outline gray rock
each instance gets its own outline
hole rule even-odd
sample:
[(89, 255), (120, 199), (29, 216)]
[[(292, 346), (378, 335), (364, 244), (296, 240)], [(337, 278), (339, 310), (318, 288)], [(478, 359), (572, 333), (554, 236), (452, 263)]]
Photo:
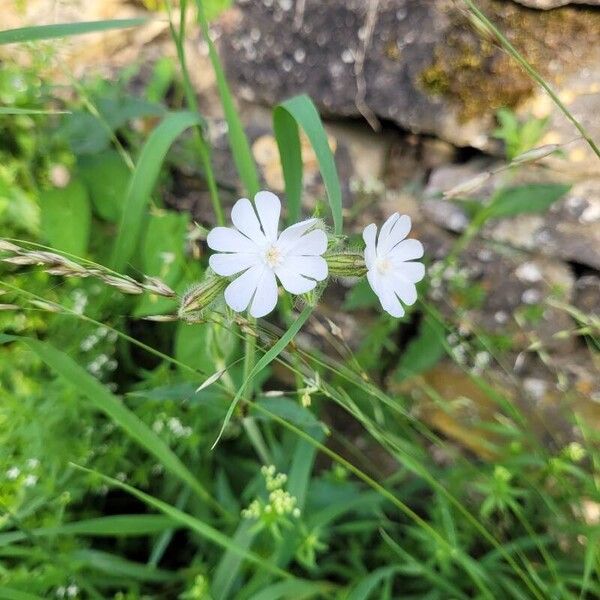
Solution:
[(574, 306), (584, 313), (591, 314), (600, 317), (600, 276), (596, 275), (585, 275), (576, 281), (575, 289)]
[[(549, 211), (541, 214), (522, 214), (515, 217), (490, 221), (482, 230), (481, 235), (485, 238), (525, 250), (532, 251), (595, 268), (600, 270), (600, 179), (589, 179), (575, 184), (563, 199), (554, 204)], [(451, 165), (443, 167), (433, 172), (425, 193), (430, 198), (423, 202), (423, 212), (432, 221), (445, 228), (455, 232), (463, 232), (469, 221), (469, 216), (459, 201), (448, 201), (436, 198), (444, 191), (486, 170), (495, 168), (498, 164), (483, 160), (477, 160), (461, 165)], [(513, 181), (512, 185), (540, 182), (548, 183), (550, 174), (547, 170), (533, 166), (521, 170)], [(489, 198), (492, 192), (504, 184), (506, 171), (493, 177), (481, 188), (472, 192), (471, 197), (475, 199)]]
[[(357, 117), (370, 112), (381, 119), (390, 120), (411, 132), (432, 134), (456, 145), (490, 149), (495, 143), (491, 136), (496, 108), (510, 106), (550, 117), (550, 138), (566, 143), (576, 135), (572, 127), (508, 55), (474, 29), (460, 3), (449, 0), (380, 0), (372, 37), (365, 49), (368, 5), (364, 0), (307, 0), (303, 2), (287, 0), (238, 1), (238, 19), (230, 17), (222, 25), (221, 49), (229, 76), (245, 99), (270, 105), (301, 92), (311, 96), (325, 116)], [(600, 94), (592, 92), (600, 77), (600, 11), (567, 7), (549, 11), (532, 11), (510, 1), (482, 0), (478, 4), (522, 52), (557, 88), (567, 104), (595, 137), (600, 138), (600, 122), (595, 118), (600, 110)], [(578, 148), (573, 160), (586, 166), (590, 157), (587, 150)], [(364, 51), (365, 58), (362, 70), (357, 68), (357, 60)], [(364, 83), (364, 104), (358, 91)]]

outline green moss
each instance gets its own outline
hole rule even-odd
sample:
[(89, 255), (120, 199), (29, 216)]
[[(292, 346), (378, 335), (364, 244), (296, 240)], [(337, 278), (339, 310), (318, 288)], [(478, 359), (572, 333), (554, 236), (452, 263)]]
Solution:
[[(475, 29), (464, 12), (452, 9), (450, 13), (451, 24), (443, 42), (435, 48), (432, 64), (420, 73), (419, 84), (428, 94), (444, 96), (458, 106), (461, 120), (465, 121), (493, 112), (501, 107), (514, 108), (534, 93), (535, 85), (518, 64), (483, 33)], [(567, 7), (550, 11), (538, 11), (524, 8), (514, 3), (495, 0), (482, 0), (479, 4), (507, 37), (523, 54), (530, 63), (554, 84), (560, 83), (560, 78), (579, 68), (589, 48), (600, 40), (600, 12)], [(560, 60), (560, 68), (552, 70), (549, 63)]]

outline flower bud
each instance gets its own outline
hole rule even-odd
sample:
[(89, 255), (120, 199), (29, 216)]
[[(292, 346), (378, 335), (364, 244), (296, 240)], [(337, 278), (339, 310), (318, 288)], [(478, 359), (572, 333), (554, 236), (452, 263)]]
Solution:
[(202, 311), (208, 307), (223, 291), (230, 281), (222, 277), (211, 277), (194, 286), (183, 296), (179, 310), (179, 316), (184, 317), (190, 313)]
[(323, 256), (328, 264), (329, 274), (333, 276), (348, 277), (361, 277), (365, 275), (367, 271), (363, 255), (357, 252), (345, 252), (341, 253), (334, 253)]

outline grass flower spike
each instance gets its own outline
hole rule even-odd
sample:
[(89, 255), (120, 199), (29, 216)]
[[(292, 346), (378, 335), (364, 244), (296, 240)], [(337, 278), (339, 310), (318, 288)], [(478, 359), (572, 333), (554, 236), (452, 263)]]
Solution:
[(414, 239), (405, 239), (411, 228), (411, 222), (410, 217), (395, 212), (383, 225), (377, 237), (377, 226), (373, 224), (368, 225), (363, 232), (363, 236), (366, 246), (364, 254), (369, 284), (378, 297), (384, 310), (396, 318), (402, 317), (405, 313), (402, 303), (409, 306), (416, 302), (417, 296), (416, 283), (423, 279), (425, 272), (423, 263), (413, 261), (422, 257), (424, 252), (421, 242)]
[(315, 228), (318, 219), (310, 219), (297, 223), (278, 233), (281, 205), (279, 198), (271, 192), (261, 191), (255, 195), (255, 206), (246, 198), (239, 199), (232, 209), (231, 216), (234, 228), (216, 227), (209, 234), (207, 240), (209, 247), (220, 253), (210, 256), (209, 265), (216, 274), (227, 277), (242, 273), (225, 288), (225, 300), (229, 307), (238, 313), (249, 308), (251, 315), (256, 318), (265, 316), (275, 308), (278, 296), (276, 277), (285, 289), (292, 294), (302, 294), (314, 289), (317, 283), (326, 279), (328, 272), (327, 264), (322, 255), (327, 250), (327, 237), (324, 231)]

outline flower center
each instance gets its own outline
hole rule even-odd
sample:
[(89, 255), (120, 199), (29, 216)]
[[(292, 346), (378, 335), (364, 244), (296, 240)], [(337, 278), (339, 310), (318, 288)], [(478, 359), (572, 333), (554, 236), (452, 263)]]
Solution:
[(375, 265), (376, 269), (379, 274), (384, 275), (388, 273), (392, 269), (392, 265), (390, 261), (386, 258), (376, 258)]
[(283, 258), (281, 253), (279, 249), (274, 245), (270, 245), (266, 250), (263, 258), (265, 263), (271, 268), (275, 268), (281, 265)]

